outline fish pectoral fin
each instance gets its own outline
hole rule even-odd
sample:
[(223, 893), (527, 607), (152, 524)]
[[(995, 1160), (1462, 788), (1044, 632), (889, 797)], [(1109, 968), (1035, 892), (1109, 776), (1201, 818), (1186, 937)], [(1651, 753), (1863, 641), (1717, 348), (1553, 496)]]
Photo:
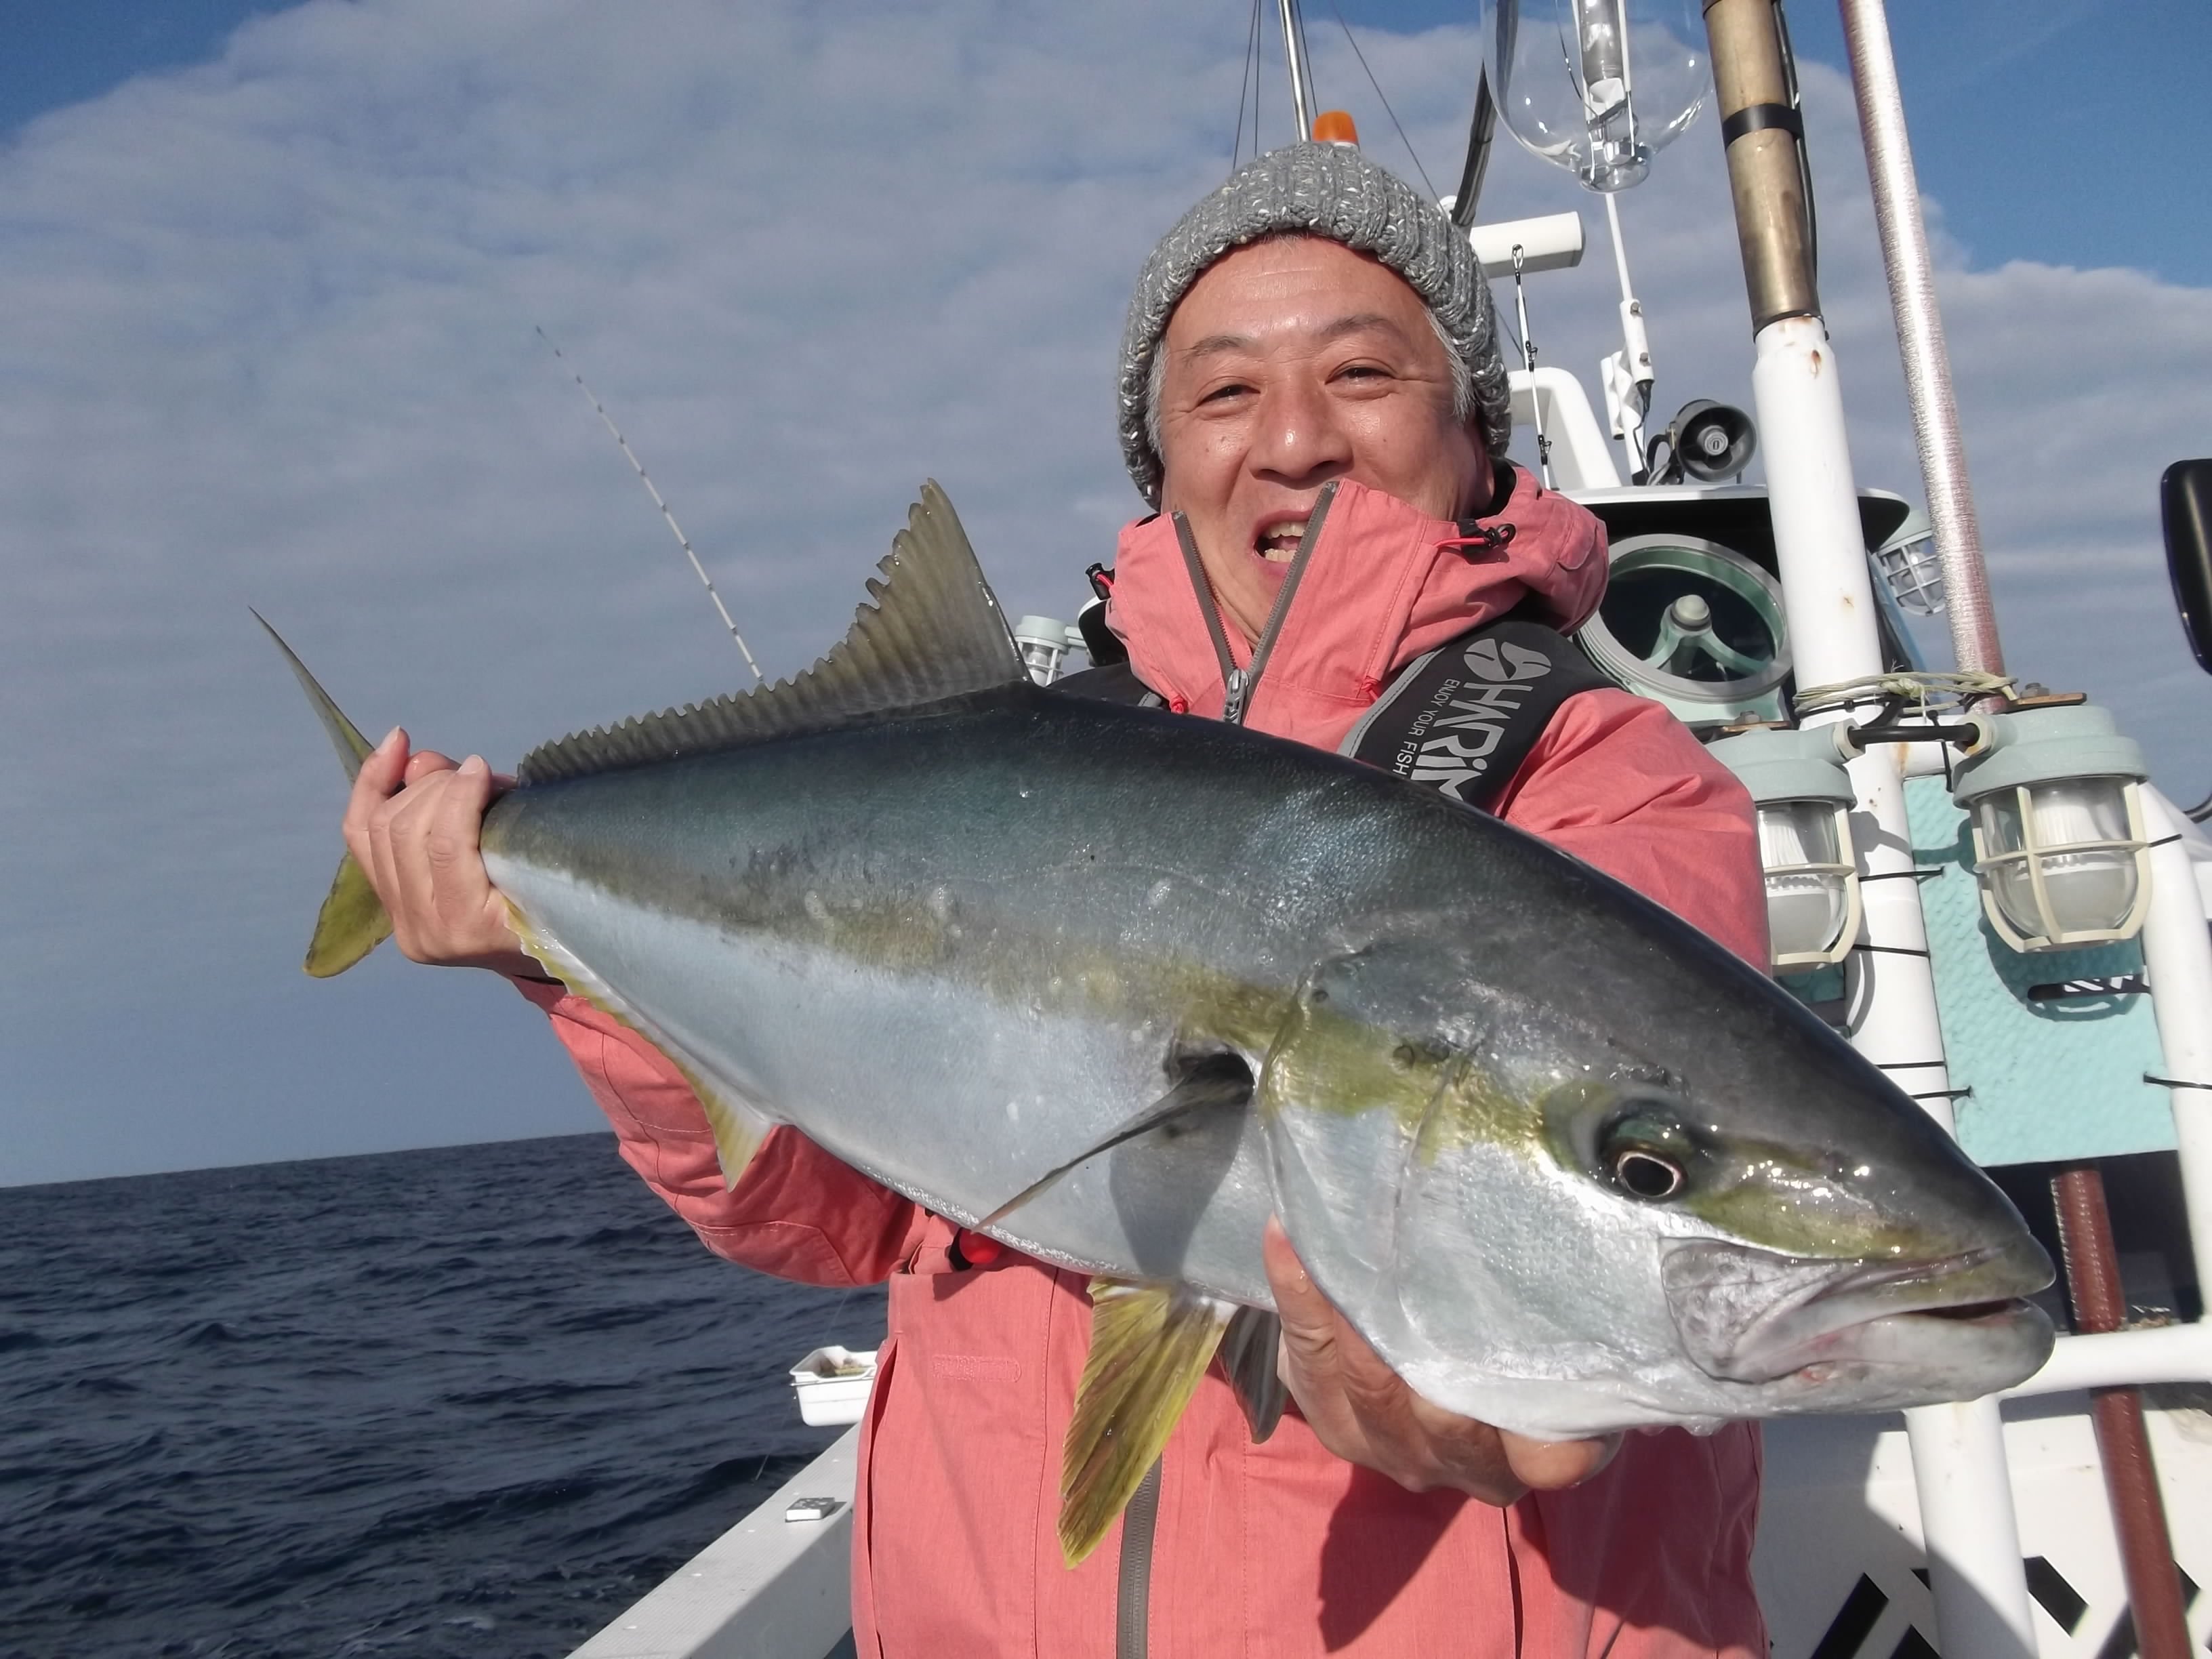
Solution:
[(319, 911), (303, 965), (306, 973), (314, 977), (330, 977), (343, 972), (367, 956), (393, 931), (392, 921), (363, 871), (349, 852), (343, 855)]
[(1274, 1431), (1285, 1408), (1288, 1395), (1277, 1370), (1282, 1325), (1279, 1315), (1264, 1309), (1243, 1305), (1232, 1315), (1220, 1345), (1219, 1358), (1244, 1415), (1254, 1443), (1265, 1443)]
[(1192, 1115), (1223, 1109), (1240, 1109), (1251, 1102), (1254, 1086), (1250, 1068), (1239, 1055), (1224, 1054), (1209, 1055), (1194, 1064), (1166, 1094), (1062, 1164), (1057, 1165), (975, 1224), (984, 1231), (1020, 1209), (1088, 1160), (1114, 1148)]
[(1092, 1335), (1063, 1448), (1059, 1534), (1067, 1565), (1079, 1565), (1103, 1538), (1161, 1453), (1237, 1310), (1237, 1306), (1181, 1285), (1141, 1285), (1102, 1278), (1091, 1280)]

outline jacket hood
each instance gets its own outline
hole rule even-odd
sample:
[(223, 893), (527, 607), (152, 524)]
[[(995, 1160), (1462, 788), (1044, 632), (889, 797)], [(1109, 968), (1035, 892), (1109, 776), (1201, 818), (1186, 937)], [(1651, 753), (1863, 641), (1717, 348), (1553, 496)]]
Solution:
[[(1607, 572), (1604, 529), (1589, 511), (1545, 488), (1519, 467), (1504, 507), (1474, 521), (1436, 520), (1395, 497), (1348, 479), (1340, 483), (1249, 705), (1244, 723), (1275, 734), (1333, 749), (1401, 668), (1453, 638), (1532, 600), (1539, 618), (1566, 632), (1589, 618), (1603, 594)], [(1126, 526), (1120, 538), (1107, 623), (1127, 647), (1135, 674), (1178, 709), (1219, 718), (1226, 694), (1206, 612), (1215, 596), (1195, 590), (1170, 519), (1158, 514)], [(1233, 626), (1224, 626), (1236, 665), (1249, 667), (1252, 647)], [(1488, 546), (1468, 531), (1492, 532)]]

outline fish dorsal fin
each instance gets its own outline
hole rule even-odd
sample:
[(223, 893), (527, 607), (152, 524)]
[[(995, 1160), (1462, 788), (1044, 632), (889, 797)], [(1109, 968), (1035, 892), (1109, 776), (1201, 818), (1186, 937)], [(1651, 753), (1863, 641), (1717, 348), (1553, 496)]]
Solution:
[(780, 738), (834, 729), (873, 716), (1018, 684), (1028, 678), (1006, 620), (950, 502), (934, 481), (927, 483), (878, 570), (847, 635), (810, 669), (775, 684), (572, 735), (538, 747), (518, 767), (518, 781), (530, 785), (750, 745)]

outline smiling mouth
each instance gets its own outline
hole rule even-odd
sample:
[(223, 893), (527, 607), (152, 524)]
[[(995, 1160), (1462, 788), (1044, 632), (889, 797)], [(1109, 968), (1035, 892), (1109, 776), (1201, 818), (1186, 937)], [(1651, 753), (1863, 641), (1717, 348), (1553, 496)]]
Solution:
[(1266, 526), (1255, 539), (1254, 550), (1261, 557), (1272, 563), (1287, 563), (1293, 558), (1308, 530), (1310, 518), (1275, 523)]

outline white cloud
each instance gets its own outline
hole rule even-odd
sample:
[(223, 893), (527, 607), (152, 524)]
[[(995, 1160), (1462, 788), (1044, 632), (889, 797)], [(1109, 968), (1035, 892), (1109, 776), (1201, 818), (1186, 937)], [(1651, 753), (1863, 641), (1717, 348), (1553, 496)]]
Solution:
[[(336, 850), (337, 772), (244, 605), (270, 613), (367, 726), (405, 717), (423, 737), (507, 758), (554, 731), (737, 684), (740, 666), (624, 465), (531, 329), (542, 322), (607, 400), (676, 507), (771, 672), (797, 667), (834, 637), (920, 478), (945, 481), (1012, 608), (1068, 613), (1133, 499), (1115, 455), (1109, 388), (1128, 283), (1150, 242), (1226, 163), (1243, 29), (1159, 1), (1111, 7), (523, 4), (320, 0), (246, 26), (218, 63), (140, 81), (36, 123), (0, 152), (1, 491), (9, 591), (0, 606), (0, 844), (7, 847), (0, 1181), (586, 1127), (593, 1117), (525, 1009), (501, 1014), (497, 990), (381, 961), (334, 986), (307, 985), (292, 968)], [(2112, 696), (2174, 761), (2193, 765), (2172, 709), (2193, 696), (2156, 568), (2155, 476), (2165, 460), (2203, 446), (2212, 297), (2130, 272), (1949, 270), (1945, 290), (1984, 522), (2026, 670)], [(1668, 407), (1694, 394), (1747, 401), (1747, 328), (1716, 139), (1694, 128), (1625, 209)], [(1917, 491), (1845, 92), (1811, 70), (1826, 271), (1863, 480)], [(1476, 61), (1470, 30), (1362, 40), (1438, 185), (1452, 183)], [(1533, 292), (1546, 358), (1585, 372), (1613, 342), (1610, 261), (1593, 258)], [(1595, 204), (1501, 148), (1488, 203), (1500, 215)], [(1316, 32), (1324, 92), (1358, 110), (1375, 155), (1405, 165), (1356, 65)], [(2099, 605), (2055, 578), (2091, 560)]]

